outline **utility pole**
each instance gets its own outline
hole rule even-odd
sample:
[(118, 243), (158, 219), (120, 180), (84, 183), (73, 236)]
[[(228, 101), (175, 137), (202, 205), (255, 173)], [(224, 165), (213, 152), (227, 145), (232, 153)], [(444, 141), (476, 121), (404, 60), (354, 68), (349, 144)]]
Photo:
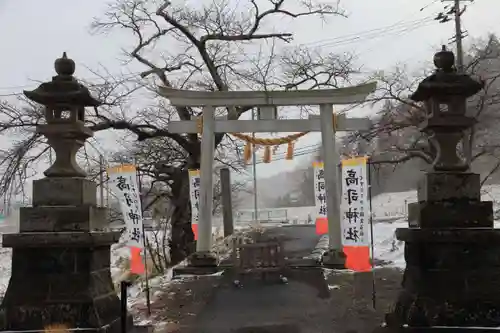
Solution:
[(99, 170), (100, 190), (100, 206), (103, 207), (104, 207), (104, 174), (105, 170), (104, 165), (104, 159), (102, 155), (99, 155), (99, 166), (100, 170)]
[[(258, 208), (257, 191), (257, 187), (256, 162), (256, 153), (255, 149), (256, 147), (253, 143), (252, 146), (252, 161), (253, 179), (253, 183), (254, 197), (253, 195), (254, 203), (254, 225), (257, 225), (258, 219)], [(255, 110), (253, 108), (252, 111), (252, 120), (255, 120), (255, 113), (254, 115)], [(252, 133), (252, 138), (255, 138), (255, 133)]]
[[(464, 70), (464, 51), (462, 41), (465, 36), (462, 30), (462, 21), (461, 17), (463, 13), (460, 8), (460, 1), (464, 0), (454, 0), (453, 10), (455, 15), (455, 41), (457, 48), (457, 71), (461, 74)], [(464, 12), (466, 7), (465, 6), (463, 10)]]
[(457, 53), (457, 68), (458, 72), (463, 72), (464, 68), (463, 53), (463, 47), (462, 40), (464, 36), (463, 36), (461, 28), (461, 17), (460, 0), (454, 0), (454, 4), (455, 30), (455, 34)]
[(227, 237), (233, 234), (234, 230), (232, 200), (230, 172), (229, 168), (225, 167), (220, 169), (221, 192), (222, 200), (223, 225), (224, 233), (224, 237)]
[(464, 1), (473, 2), (473, 0), (441, 0), (449, 2), (453, 1), (453, 6), (450, 5), (446, 6), (444, 11), (439, 13), (435, 19), (441, 23), (451, 21), (451, 18), (449, 16), (453, 14), (454, 18), (455, 28), (455, 34), (453, 38), (451, 38), (451, 42), (455, 42), (456, 46), (456, 67), (458, 72), (464, 72), (464, 59), (463, 42), (463, 38), (466, 37), (466, 31), (462, 31), (462, 27), (461, 16), (465, 11), (467, 7), (466, 6), (462, 9), (460, 5)]
[[(448, 9), (447, 13), (441, 12), (436, 18), (441, 24), (451, 20), (447, 15), (454, 14), (455, 31), (455, 35), (452, 39), (452, 43), (454, 39), (456, 46), (456, 68), (459, 73), (464, 73), (464, 62), (463, 39), (466, 35), (466, 31), (462, 31), (462, 27), (461, 16), (466, 10), (466, 5), (462, 10), (460, 5), (462, 1), (466, 1), (473, 2), (473, 0), (442, 0), (445, 1), (453, 1), (453, 7), (449, 8), (445, 7), (445, 10)], [(464, 132), (462, 140), (463, 152), (467, 165), (470, 165), (472, 158), (471, 139), (472, 141), (472, 131), (469, 129)]]
[(110, 192), (109, 183), (107, 183), (105, 188), (106, 192), (105, 201), (105, 207), (108, 208), (108, 212), (110, 207), (109, 203), (110, 197)]

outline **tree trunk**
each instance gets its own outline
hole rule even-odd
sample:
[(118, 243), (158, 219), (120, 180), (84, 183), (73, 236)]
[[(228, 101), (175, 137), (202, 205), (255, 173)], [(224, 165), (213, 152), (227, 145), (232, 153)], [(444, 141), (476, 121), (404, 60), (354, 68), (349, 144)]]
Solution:
[(171, 219), (171, 229), (170, 252), (172, 266), (179, 263), (195, 251), (195, 244), (194, 237), (191, 226), (191, 210), (189, 192), (189, 178), (188, 171), (186, 169), (176, 177), (172, 186), (172, 195), (174, 207)]

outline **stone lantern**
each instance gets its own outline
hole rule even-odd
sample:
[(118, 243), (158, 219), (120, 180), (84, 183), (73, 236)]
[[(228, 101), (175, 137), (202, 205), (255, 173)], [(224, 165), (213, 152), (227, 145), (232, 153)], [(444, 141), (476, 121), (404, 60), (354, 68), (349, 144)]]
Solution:
[(50, 146), (54, 149), (56, 157), (54, 164), (43, 173), (48, 177), (85, 177), (86, 173), (76, 164), (76, 153), (84, 144), (85, 140), (93, 136), (93, 132), (84, 126), (85, 107), (96, 107), (101, 104), (98, 100), (94, 99), (87, 88), (81, 84), (72, 76), (75, 69), (75, 64), (73, 60), (67, 58), (66, 52), (63, 56), (55, 61), (55, 68), (57, 75), (49, 82), (43, 83), (33, 91), (23, 91), (29, 99), (45, 106), (45, 116), (46, 124), (37, 126), (37, 132), (45, 136)]
[(84, 125), (84, 107), (96, 107), (101, 104), (90, 95), (89, 91), (74, 78), (75, 63), (64, 55), (54, 63), (57, 75), (49, 82), (43, 83), (35, 90), (23, 92), (30, 99), (45, 106), (45, 124), (37, 126), (37, 132), (45, 136), (56, 155), (55, 162), (43, 173), (48, 177), (33, 181), (33, 207), (23, 207), (20, 211), (20, 232), (16, 234), (4, 234), (2, 246), (13, 248), (11, 278), (4, 298), (0, 307), (0, 329), (12, 331), (28, 330), (43, 331), (46, 326), (59, 324), (67, 327), (114, 332), (120, 331), (120, 301), (114, 289), (110, 271), (110, 246), (119, 240), (120, 233), (106, 231), (106, 223), (101, 210), (96, 205), (96, 183), (85, 178), (85, 173), (76, 163), (76, 153), (84, 144), (85, 140), (93, 135), (92, 131)]
[(425, 103), (427, 117), (420, 129), (426, 133), (437, 154), (431, 171), (426, 173), (418, 187), (418, 202), (413, 207), (417, 218), (409, 223), (409, 228), (396, 229), (396, 239), (405, 242), (405, 256), (406, 266), (401, 290), (393, 311), (386, 316), (386, 330), (393, 332), (423, 332), (436, 326), (451, 327), (495, 327), (500, 326), (500, 254), (500, 230), (493, 229), (493, 214), (492, 201), (480, 201), (480, 175), (469, 172), (469, 166), (457, 153), (457, 145), (464, 131), (475, 123), (475, 119), (466, 116), (466, 100), (482, 89), (483, 85), (464, 74), (457, 73), (454, 68), (454, 54), (444, 48), (435, 55), (434, 62), (437, 68), (434, 74), (423, 80), (411, 98)]
[(457, 155), (457, 145), (462, 137), (463, 131), (474, 125), (476, 119), (466, 116), (466, 100), (480, 91), (483, 87), (483, 83), (473, 80), (470, 76), (457, 73), (454, 67), (454, 54), (443, 46), (443, 50), (435, 54), (434, 63), (437, 68), (434, 74), (426, 78), (420, 83), (416, 92), (410, 97), (413, 101), (424, 102), (427, 115), (426, 120), (422, 126), (422, 130), (428, 134), (430, 142), (436, 150), (437, 155), (433, 165), (434, 171), (465, 171), (469, 169), (469, 165)]

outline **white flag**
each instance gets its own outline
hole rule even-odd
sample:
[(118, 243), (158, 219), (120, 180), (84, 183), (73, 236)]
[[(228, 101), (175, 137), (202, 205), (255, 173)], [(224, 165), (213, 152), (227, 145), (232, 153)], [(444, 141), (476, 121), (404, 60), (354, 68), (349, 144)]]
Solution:
[(342, 244), (345, 246), (370, 246), (370, 236), (369, 224), (370, 210), (368, 189), (367, 162), (367, 157), (360, 157), (342, 161), (342, 196), (341, 207), (342, 235)]
[(191, 209), (192, 225), (196, 224), (197, 225), (199, 221), (199, 213), (200, 191), (200, 170), (189, 170), (190, 186), (190, 195)]
[(127, 245), (139, 248), (143, 248), (143, 223), (142, 210), (137, 178), (136, 169), (135, 165), (121, 165), (123, 166), (113, 167), (108, 169), (108, 173), (110, 186), (110, 190), (114, 193), (119, 201), (126, 227), (126, 231), (128, 235)]

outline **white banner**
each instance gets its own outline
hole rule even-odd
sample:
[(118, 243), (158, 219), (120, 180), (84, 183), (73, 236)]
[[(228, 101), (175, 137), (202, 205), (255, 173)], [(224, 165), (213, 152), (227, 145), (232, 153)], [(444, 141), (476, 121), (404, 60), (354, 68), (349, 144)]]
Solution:
[(342, 199), (341, 203), (342, 229), (343, 236), (342, 240), (343, 246), (370, 246), (370, 240), (369, 220), (370, 212), (368, 188), (367, 158), (365, 157), (342, 160)]
[(200, 170), (189, 170), (190, 186), (190, 198), (192, 213), (191, 212), (192, 219), (191, 224), (198, 224), (199, 220), (199, 212), (200, 190)]
[(134, 165), (121, 165), (123, 166), (113, 167), (108, 169), (110, 189), (116, 196), (120, 203), (120, 206), (128, 235), (127, 245), (132, 247), (143, 248), (143, 222), (141, 202), (138, 185), (136, 169)]
[(321, 162), (313, 162), (314, 176), (314, 189), (315, 201), (316, 213), (315, 219), (327, 218), (327, 211), (326, 192), (326, 188), (324, 174), (324, 164)]

